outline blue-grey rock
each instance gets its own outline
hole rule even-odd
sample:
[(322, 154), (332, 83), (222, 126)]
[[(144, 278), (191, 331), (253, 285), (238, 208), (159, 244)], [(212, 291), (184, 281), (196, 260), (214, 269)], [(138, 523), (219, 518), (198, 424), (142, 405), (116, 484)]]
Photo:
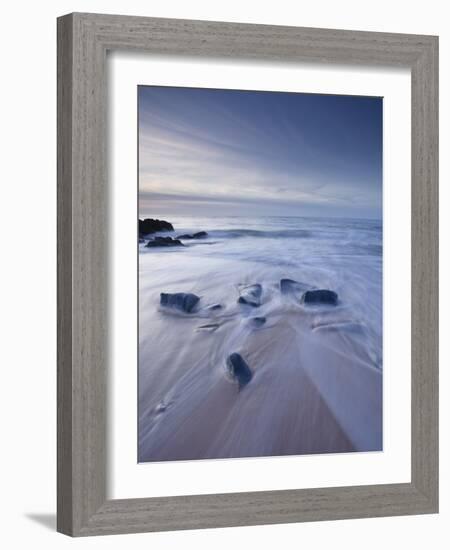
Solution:
[(156, 406), (155, 411), (158, 414), (164, 413), (167, 410), (168, 406), (168, 405), (166, 402), (162, 401)]
[(259, 327), (265, 324), (266, 322), (266, 317), (262, 316), (258, 316), (260, 317), (253, 317), (252, 320), (253, 324), (257, 327)]
[(232, 353), (227, 359), (227, 368), (230, 375), (237, 381), (239, 385), (239, 389), (248, 384), (252, 378), (252, 372), (248, 365), (239, 353)]
[(177, 239), (189, 240), (194, 239), (200, 239), (205, 238), (208, 236), (207, 232), (203, 231), (202, 231), (192, 234), (184, 234), (177, 236)]
[(321, 331), (334, 332), (345, 333), (358, 336), (365, 336), (367, 332), (365, 325), (360, 322), (350, 321), (336, 321), (327, 323), (328, 322), (317, 323), (312, 326), (313, 331)]
[(309, 290), (304, 293), (302, 297), (302, 302), (306, 304), (314, 304), (337, 305), (338, 300), (338, 296), (336, 292), (330, 290), (322, 289), (318, 289), (316, 290)]
[(288, 294), (294, 292), (304, 292), (311, 288), (311, 286), (291, 279), (280, 279), (280, 290), (282, 294)]
[(253, 284), (244, 287), (240, 289), (240, 295), (238, 299), (238, 303), (249, 305), (253, 307), (258, 307), (261, 305), (262, 287), (260, 284)]
[(173, 239), (170, 237), (162, 237), (158, 236), (160, 237), (155, 237), (154, 239), (149, 241), (146, 245), (146, 247), (152, 248), (157, 247), (169, 247), (184, 246), (182, 242), (181, 241), (177, 239)]
[(160, 293), (160, 303), (162, 306), (174, 308), (187, 313), (191, 313), (200, 300), (200, 298), (194, 294), (190, 293)]
[(203, 325), (202, 325), (197, 328), (199, 330), (204, 331), (213, 332), (219, 328), (220, 326), (220, 324), (216, 323), (211, 323)]

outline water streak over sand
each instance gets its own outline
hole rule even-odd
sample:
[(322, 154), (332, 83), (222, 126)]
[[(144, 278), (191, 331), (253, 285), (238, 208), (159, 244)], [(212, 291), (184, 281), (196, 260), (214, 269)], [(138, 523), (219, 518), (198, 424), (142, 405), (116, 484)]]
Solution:
[[(175, 250), (140, 249), (139, 350), (139, 462), (380, 450), (382, 443), (381, 287), (381, 234), (379, 226), (363, 222), (328, 222), (276, 219), (247, 223), (246, 232), (235, 238), (242, 220), (220, 221), (230, 229), (230, 234), (211, 220), (198, 220), (194, 227), (185, 220), (171, 220), (180, 234), (201, 228), (209, 231), (211, 246), (192, 245)], [(319, 288), (329, 288), (339, 293), (339, 305), (330, 307), (302, 305), (295, 292), (281, 293), (279, 283), (282, 278), (291, 278)], [(189, 292), (201, 297), (194, 313), (187, 314), (159, 307), (160, 292)], [(226, 359), (232, 353), (239, 353), (252, 370), (252, 380), (240, 390), (227, 372)], [(261, 306), (257, 308), (238, 302), (240, 285), (262, 284)], [(283, 230), (298, 232), (297, 238), (283, 238)], [(254, 321), (255, 317), (265, 317), (266, 322)], [(264, 223), (264, 235), (260, 235), (260, 223)], [(213, 304), (221, 304), (222, 308), (210, 309)]]

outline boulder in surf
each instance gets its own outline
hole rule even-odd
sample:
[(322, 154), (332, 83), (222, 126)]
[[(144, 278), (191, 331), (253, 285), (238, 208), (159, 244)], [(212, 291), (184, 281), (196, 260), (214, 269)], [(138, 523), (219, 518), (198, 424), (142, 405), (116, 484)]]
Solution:
[(245, 304), (249, 305), (253, 307), (259, 307), (261, 304), (262, 288), (261, 284), (253, 284), (251, 285), (245, 286), (240, 289), (240, 294), (238, 299), (238, 303)]
[(338, 302), (338, 297), (337, 293), (331, 290), (323, 289), (318, 289), (316, 290), (309, 290), (304, 293), (301, 300), (303, 304), (318, 305), (331, 305), (335, 306)]
[(248, 384), (252, 378), (252, 371), (248, 365), (239, 353), (232, 353), (227, 359), (226, 363), (228, 371), (232, 378), (237, 381), (240, 389), (244, 386)]
[(139, 233), (144, 235), (160, 231), (173, 231), (174, 229), (172, 224), (164, 220), (154, 219), (145, 219), (143, 220), (139, 219)]
[(285, 278), (280, 280), (280, 290), (282, 294), (288, 294), (294, 292), (304, 292), (312, 288), (311, 286), (304, 283), (293, 280), (291, 279)]
[(160, 305), (166, 307), (177, 309), (186, 313), (191, 313), (199, 302), (200, 298), (194, 294), (190, 293), (160, 293)]
[(150, 248), (161, 247), (167, 247), (184, 246), (182, 242), (181, 241), (177, 239), (173, 239), (170, 237), (155, 237), (154, 239), (149, 241), (146, 245), (146, 247)]

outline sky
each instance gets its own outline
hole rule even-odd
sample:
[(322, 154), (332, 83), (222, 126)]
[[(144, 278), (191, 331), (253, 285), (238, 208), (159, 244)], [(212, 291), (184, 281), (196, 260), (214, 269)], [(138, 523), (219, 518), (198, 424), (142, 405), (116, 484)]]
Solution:
[(382, 98), (351, 96), (144, 86), (138, 86), (139, 153), (139, 217), (202, 216), (314, 216), (382, 219)]

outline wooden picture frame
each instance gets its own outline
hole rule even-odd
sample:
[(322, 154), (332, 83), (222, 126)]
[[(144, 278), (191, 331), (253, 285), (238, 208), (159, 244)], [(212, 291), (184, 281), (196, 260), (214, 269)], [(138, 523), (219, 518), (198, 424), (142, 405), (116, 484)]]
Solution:
[[(428, 513), (438, 512), (438, 37), (319, 29), (75, 13), (58, 18), (58, 484), (57, 531), (76, 536), (266, 524)], [(412, 308), (411, 483), (116, 500), (107, 500), (106, 414), (108, 349), (108, 272), (107, 268), (108, 184), (106, 169), (106, 53), (110, 50), (132, 50), (146, 53), (328, 63), (401, 66), (411, 68), (412, 96)]]

